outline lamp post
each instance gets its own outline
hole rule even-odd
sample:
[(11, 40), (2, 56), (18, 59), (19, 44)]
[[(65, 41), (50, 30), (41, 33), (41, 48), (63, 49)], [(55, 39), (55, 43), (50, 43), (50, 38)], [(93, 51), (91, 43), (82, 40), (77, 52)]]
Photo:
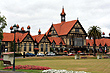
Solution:
[(14, 54), (13, 65), (13, 71), (15, 71), (15, 36), (16, 30), (17, 28), (15, 23), (13, 27), (14, 29)]

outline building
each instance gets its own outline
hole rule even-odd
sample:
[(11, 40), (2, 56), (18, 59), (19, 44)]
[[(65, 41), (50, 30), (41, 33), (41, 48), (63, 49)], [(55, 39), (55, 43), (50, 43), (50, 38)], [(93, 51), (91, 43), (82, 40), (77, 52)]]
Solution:
[[(96, 44), (96, 52), (99, 53), (105, 53), (110, 52), (110, 37), (104, 37), (104, 36), (99, 39), (97, 39), (95, 40)], [(87, 52), (92, 53), (93, 53), (94, 50), (93, 47), (94, 42), (93, 39), (86, 39), (86, 45), (88, 50), (87, 51)], [(102, 34), (103, 35), (105, 35), (104, 31)], [(110, 32), (109, 35), (110, 36)]]
[[(32, 36), (30, 32), (30, 26), (27, 27), (27, 31), (26, 32), (22, 26), (21, 30), (17, 30), (15, 34), (16, 40), (15, 38), (16, 44), (16, 51), (23, 53), (24, 52), (38, 53), (39, 52), (45, 53), (48, 52), (53, 51), (57, 53), (62, 54), (72, 52), (76, 51), (74, 52), (76, 52), (80, 50), (83, 52), (86, 52), (86, 40), (87, 34), (83, 27), (78, 19), (77, 20), (67, 21), (66, 23), (66, 13), (64, 12), (64, 8), (62, 8), (62, 11), (60, 15), (61, 17), (61, 23), (56, 24), (52, 24), (48, 31), (44, 34), (41, 34), (41, 32), (39, 28), (38, 35), (36, 35)], [(12, 47), (11, 48), (11, 44), (14, 40), (14, 34), (12, 30), (13, 27), (10, 27), (11, 31), (11, 33), (3, 33), (4, 39), (3, 37), (2, 44), (5, 44), (5, 49), (7, 49), (7, 51), (10, 51)], [(19, 25), (17, 25), (17, 28), (19, 28)]]
[[(64, 8), (62, 8), (62, 11), (60, 15), (61, 15), (61, 23), (56, 24), (52, 24), (48, 31), (46, 33), (47, 37), (56, 38), (54, 37), (59, 38), (60, 38), (64, 41), (64, 45), (60, 47), (61, 50), (72, 52), (70, 51), (76, 51), (76, 52), (80, 50), (83, 51), (87, 50), (86, 49), (86, 36), (87, 36), (86, 32), (77, 18), (77, 20), (67, 21), (66, 23), (66, 16), (65, 18), (66, 14), (64, 11)], [(54, 48), (59, 48), (60, 45), (58, 47), (54, 46), (56, 47), (51, 46)], [(53, 42), (54, 44), (55, 39)], [(63, 43), (59, 43), (61, 44)]]

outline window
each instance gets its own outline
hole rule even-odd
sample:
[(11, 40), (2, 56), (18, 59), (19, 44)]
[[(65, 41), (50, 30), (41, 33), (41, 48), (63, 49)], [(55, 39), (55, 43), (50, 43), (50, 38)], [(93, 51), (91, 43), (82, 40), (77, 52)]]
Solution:
[(53, 41), (52, 46), (53, 47), (55, 47), (55, 43)]
[(29, 37), (26, 38), (29, 39)]
[(74, 45), (77, 46), (82, 46), (84, 41), (83, 40), (82, 38), (75, 38), (75, 42)]
[(5, 47), (4, 52), (8, 52), (8, 48), (6, 48)]
[(54, 34), (54, 30), (52, 30), (52, 34)]
[(60, 47), (62, 47), (62, 41), (60, 44)]
[(55, 30), (53, 29), (52, 29), (52, 33), (53, 35)]
[(73, 47), (74, 45), (74, 37), (73, 39)]
[(100, 49), (102, 49), (102, 45), (100, 43), (99, 48)]
[(5, 46), (8, 46), (8, 42), (5, 42)]
[(75, 32), (79, 32), (79, 29), (77, 28), (75, 28)]
[(37, 43), (34, 43), (34, 48), (38, 48)]
[(71, 38), (69, 38), (69, 45), (71, 45)]
[(46, 51), (48, 51), (48, 44), (46, 44)]
[(31, 51), (31, 43), (29, 43), (29, 51)]
[(88, 42), (88, 50), (90, 46), (90, 45)]
[(43, 52), (43, 44), (41, 44), (41, 52)]
[(26, 51), (26, 43), (24, 43), (24, 51)]
[(105, 43), (105, 48), (104, 49), (106, 53), (107, 51), (107, 45)]
[(45, 40), (46, 40), (45, 36), (44, 39)]

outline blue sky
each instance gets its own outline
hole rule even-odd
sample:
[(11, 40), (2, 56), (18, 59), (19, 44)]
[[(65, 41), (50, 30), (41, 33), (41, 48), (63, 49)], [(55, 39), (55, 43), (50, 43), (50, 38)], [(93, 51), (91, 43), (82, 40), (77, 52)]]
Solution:
[(52, 24), (52, 21), (54, 24), (62, 22), (61, 21), (60, 16), (60, 14), (62, 10), (62, 6), (64, 6), (65, 11), (66, 15), (66, 21), (76, 20), (78, 16), (79, 20), (86, 31), (87, 33), (90, 26), (96, 25), (100, 27), (102, 32), (105, 32), (105, 35), (108, 36), (110, 29), (110, 18), (109, 20), (110, 14), (110, 1), (108, 0), (0, 0), (0, 9), (1, 15), (5, 15), (7, 19), (7, 21), (6, 19), (8, 25), (7, 26), (4, 30), (4, 32), (10, 32), (10, 26), (14, 25), (15, 24), (19, 24), (20, 28), (23, 27), (24, 27), (25, 30), (27, 30), (27, 26), (30, 25), (31, 27), (31, 34), (33, 35), (37, 35), (38, 33), (39, 28), (41, 29), (41, 33), (43, 34), (46, 33), (46, 32)]

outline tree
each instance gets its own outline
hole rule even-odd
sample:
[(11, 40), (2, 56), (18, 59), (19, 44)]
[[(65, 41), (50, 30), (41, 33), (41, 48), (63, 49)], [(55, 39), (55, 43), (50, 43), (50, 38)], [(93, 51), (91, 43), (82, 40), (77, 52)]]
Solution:
[[(0, 40), (4, 39), (3, 38), (3, 30), (5, 27), (6, 25), (7, 27), (6, 18), (5, 16), (1, 16), (0, 14)], [(0, 13), (1, 13), (1, 12), (0, 11)]]
[(96, 48), (96, 42), (94, 41), (98, 38), (101, 38), (101, 28), (97, 26), (93, 26), (89, 28), (88, 31), (88, 37), (89, 39), (93, 38), (94, 42), (93, 46), (94, 50), (94, 56), (96, 55), (95, 52), (96, 54), (95, 50), (96, 52), (95, 46)]
[[(3, 30), (7, 24), (6, 21), (6, 17), (5, 16), (1, 16), (0, 14), (0, 40), (4, 39), (3, 38)], [(1, 42), (0, 44), (0, 59), (1, 57)], [(1, 15), (1, 11), (0, 13)]]

